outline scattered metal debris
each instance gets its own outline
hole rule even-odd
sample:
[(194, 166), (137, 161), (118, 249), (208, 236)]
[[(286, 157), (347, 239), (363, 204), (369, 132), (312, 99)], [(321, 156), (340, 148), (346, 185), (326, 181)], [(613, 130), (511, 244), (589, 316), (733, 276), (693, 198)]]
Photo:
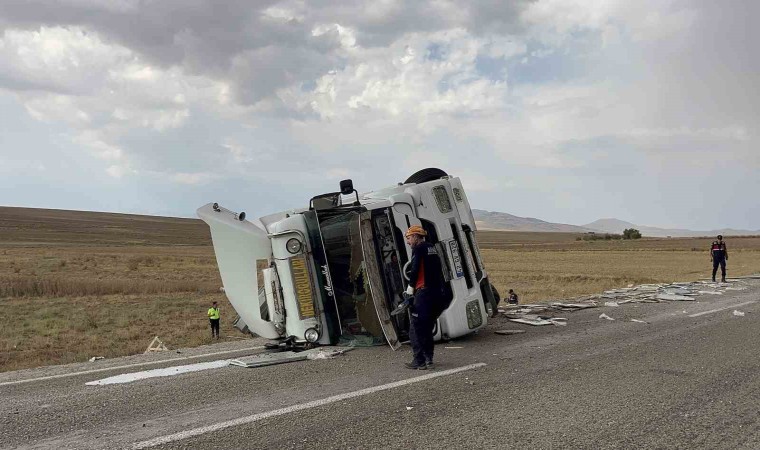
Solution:
[[(550, 313), (557, 311), (574, 311), (602, 306), (609, 307), (616, 307), (631, 303), (658, 303), (666, 301), (695, 301), (699, 295), (722, 295), (727, 291), (742, 291), (748, 289), (747, 284), (741, 280), (760, 279), (760, 274), (750, 276), (729, 278), (727, 282), (716, 283), (709, 280), (704, 280), (689, 282), (659, 283), (636, 285), (630, 284), (624, 288), (613, 289), (605, 291), (601, 294), (584, 296), (572, 299), (541, 304), (506, 305), (497, 310), (511, 321), (535, 326), (550, 325), (567, 325), (567, 319), (551, 317)], [(600, 318), (610, 320), (616, 320), (605, 314), (600, 314)], [(634, 322), (649, 323), (642, 320), (630, 319)], [(510, 334), (502, 332), (507, 330), (499, 330), (497, 334)]]
[(332, 349), (324, 348), (320, 348), (315, 352), (307, 354), (307, 360), (332, 359), (338, 356), (342, 355), (351, 350), (351, 348)]
[(550, 304), (550, 308), (565, 311), (573, 311), (581, 309), (594, 308), (598, 306), (596, 301), (591, 300), (587, 300), (582, 303), (567, 303), (555, 302)]
[(106, 357), (102, 356), (96, 356), (89, 358), (89, 362), (94, 362), (98, 360), (104, 359)]
[(696, 299), (690, 296), (689, 296), (667, 293), (663, 293), (665, 294), (658, 294), (656, 298), (659, 300), (678, 301), (693, 301)]
[(741, 311), (737, 310), (734, 310), (733, 313), (734, 316), (738, 316), (741, 317), (745, 316), (745, 313)]
[(525, 330), (513, 329), (506, 329), (504, 330), (497, 330), (496, 329), (495, 334), (504, 335), (509, 335), (520, 334), (525, 333)]
[(567, 323), (567, 319), (563, 318), (546, 316), (541, 316), (533, 314), (524, 314), (517, 317), (511, 317), (507, 316), (511, 322), (521, 323), (536, 326), (550, 325), (565, 326)]
[(517, 323), (521, 323), (536, 326), (549, 325), (553, 324), (550, 321), (542, 319), (536, 315), (526, 314), (520, 317), (509, 317), (509, 320)]
[(336, 356), (347, 352), (353, 349), (352, 347), (344, 347), (340, 348), (330, 347), (321, 347), (319, 348), (297, 352), (291, 351), (284, 351), (272, 353), (261, 353), (254, 355), (231, 360), (229, 363), (236, 366), (250, 368), (254, 368), (291, 362), (298, 361), (318, 359), (330, 359)]

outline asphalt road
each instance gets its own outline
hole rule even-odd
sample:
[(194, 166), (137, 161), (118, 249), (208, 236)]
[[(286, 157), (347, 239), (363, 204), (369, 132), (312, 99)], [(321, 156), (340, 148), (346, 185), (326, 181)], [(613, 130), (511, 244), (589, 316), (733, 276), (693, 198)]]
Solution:
[[(496, 318), (480, 334), (436, 346), (437, 369), (430, 371), (411, 371), (402, 366), (410, 357), (408, 346), (395, 353), (384, 347), (356, 350), (335, 359), (300, 362), (253, 369), (226, 367), (123, 384), (88, 386), (84, 383), (127, 372), (222, 359), (252, 353), (253, 340), (186, 351), (181, 357), (173, 353), (0, 374), (0, 445), (4, 448), (558, 448), (760, 448), (760, 280), (753, 281), (747, 291), (729, 291), (723, 296), (702, 296), (695, 302), (632, 304), (567, 313), (568, 326), (531, 327)], [(493, 334), (494, 329), (525, 329), (525, 334), (506, 336)], [(222, 355), (202, 356), (213, 351), (227, 351)], [(599, 319), (602, 312), (617, 320)], [(187, 360), (155, 361), (190, 356)], [(146, 366), (123, 367), (149, 361)]]

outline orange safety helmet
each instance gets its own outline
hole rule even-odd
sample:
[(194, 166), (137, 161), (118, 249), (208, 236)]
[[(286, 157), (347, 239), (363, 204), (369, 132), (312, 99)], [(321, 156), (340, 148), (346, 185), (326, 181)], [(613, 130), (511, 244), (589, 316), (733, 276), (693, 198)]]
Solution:
[(406, 237), (416, 234), (422, 236), (427, 236), (428, 233), (420, 226), (418, 225), (412, 225), (407, 231), (405, 234)]

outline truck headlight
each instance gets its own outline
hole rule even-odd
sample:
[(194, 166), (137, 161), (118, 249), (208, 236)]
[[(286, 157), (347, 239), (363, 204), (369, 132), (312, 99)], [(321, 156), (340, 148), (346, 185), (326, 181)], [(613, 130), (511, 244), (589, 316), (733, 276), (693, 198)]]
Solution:
[(310, 328), (305, 331), (304, 338), (305, 338), (307, 342), (314, 343), (318, 341), (320, 336), (318, 331), (314, 328)]
[(292, 254), (296, 254), (300, 252), (302, 247), (302, 245), (301, 241), (296, 238), (290, 238), (286, 243), (286, 248), (288, 252)]

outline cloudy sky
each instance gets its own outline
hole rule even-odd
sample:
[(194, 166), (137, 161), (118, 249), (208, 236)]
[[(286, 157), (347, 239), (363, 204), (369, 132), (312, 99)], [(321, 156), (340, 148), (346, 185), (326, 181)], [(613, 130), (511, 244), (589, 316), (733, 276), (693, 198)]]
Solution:
[(759, 28), (749, 21), (760, 14), (760, 1), (587, 0), (485, 1), (372, 1), (60, 0), (1, 0), (0, 5), (0, 205), (192, 216), (197, 207), (212, 200), (255, 216), (307, 205), (311, 195), (337, 190), (339, 180), (350, 177), (361, 192), (397, 183), (422, 167), (439, 167), (462, 178), (473, 207), (581, 225), (608, 216), (644, 225), (689, 227), (696, 230), (723, 227), (760, 229), (758, 126), (760, 86)]

